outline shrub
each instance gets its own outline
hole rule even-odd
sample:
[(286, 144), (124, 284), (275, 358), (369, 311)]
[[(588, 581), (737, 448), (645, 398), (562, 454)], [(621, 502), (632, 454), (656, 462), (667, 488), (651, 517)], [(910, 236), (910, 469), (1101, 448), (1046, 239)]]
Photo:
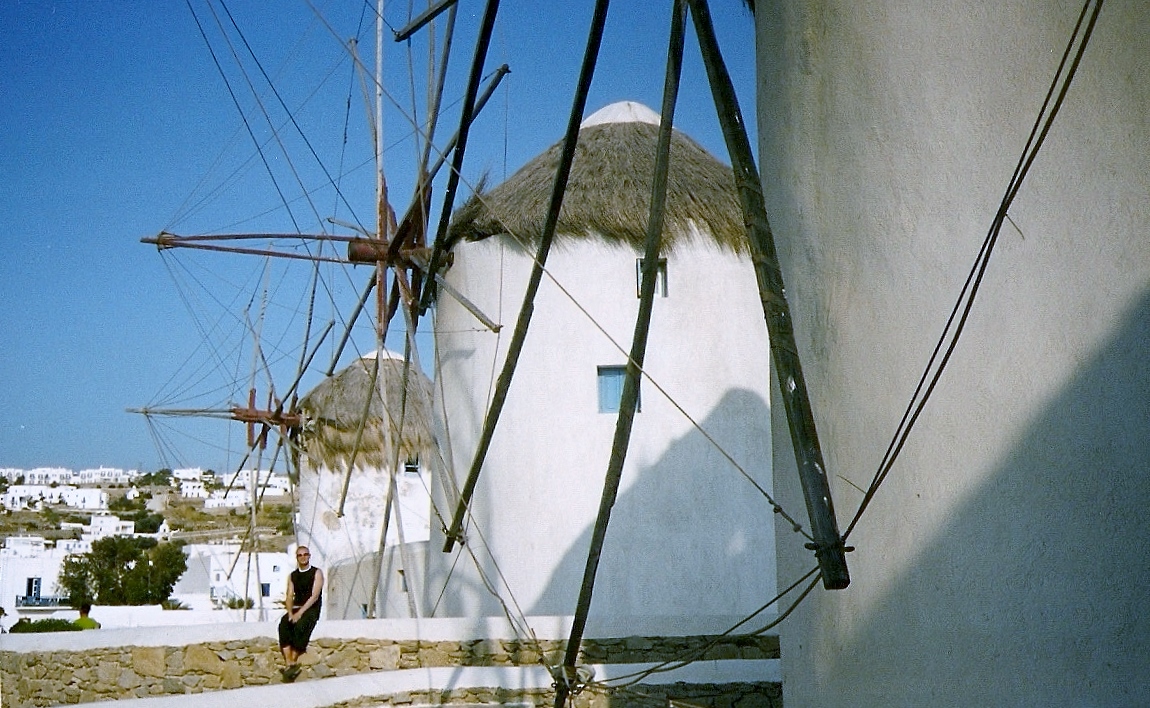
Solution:
[(80, 631), (81, 628), (76, 626), (72, 621), (63, 619), (51, 618), (33, 621), (19, 621), (9, 629), (9, 633), (35, 633), (65, 631)]

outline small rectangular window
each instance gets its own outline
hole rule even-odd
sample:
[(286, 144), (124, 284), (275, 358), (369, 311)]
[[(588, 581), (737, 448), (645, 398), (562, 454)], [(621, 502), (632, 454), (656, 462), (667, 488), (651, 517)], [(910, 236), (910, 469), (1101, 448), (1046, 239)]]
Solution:
[(261, 583), (261, 597), (270, 597), (271, 591), (271, 583)]
[[(619, 413), (626, 372), (626, 366), (599, 366), (597, 370), (598, 374), (598, 400), (600, 413)], [(636, 411), (641, 411), (641, 397), (636, 401)]]
[[(657, 267), (655, 289), (655, 296), (664, 298), (668, 296), (667, 270), (667, 261), (664, 257), (658, 260)], [(636, 259), (636, 296), (641, 298), (643, 265), (645, 259)]]

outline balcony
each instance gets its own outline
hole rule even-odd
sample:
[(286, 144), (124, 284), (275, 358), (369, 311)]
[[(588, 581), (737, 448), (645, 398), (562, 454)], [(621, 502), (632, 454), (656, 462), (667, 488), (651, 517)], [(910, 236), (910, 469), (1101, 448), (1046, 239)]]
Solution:
[(70, 598), (63, 596), (55, 596), (31, 595), (21, 596), (17, 595), (15, 603), (17, 608), (52, 608), (69, 607)]

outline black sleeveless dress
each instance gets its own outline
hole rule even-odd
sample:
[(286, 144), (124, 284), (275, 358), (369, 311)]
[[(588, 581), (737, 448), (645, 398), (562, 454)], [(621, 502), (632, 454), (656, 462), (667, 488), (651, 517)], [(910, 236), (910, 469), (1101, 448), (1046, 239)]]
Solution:
[[(322, 602), (322, 595), (303, 615), (296, 623), (289, 622), (286, 613), (279, 623), (279, 647), (291, 646), (302, 654), (306, 650), (313, 630), (319, 618)], [(311, 595), (316, 575), (316, 568), (312, 567), (305, 571), (294, 570), (291, 574), (291, 579), (295, 597), (290, 598), (293, 610), (303, 605)]]

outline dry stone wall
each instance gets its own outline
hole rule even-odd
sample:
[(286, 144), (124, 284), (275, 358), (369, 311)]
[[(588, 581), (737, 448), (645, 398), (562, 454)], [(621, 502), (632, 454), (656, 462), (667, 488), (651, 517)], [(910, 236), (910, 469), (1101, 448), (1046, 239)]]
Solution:
[[(127, 698), (206, 692), (279, 682), (282, 662), (276, 641), (270, 637), (169, 646), (92, 648), (82, 651), (0, 651), (0, 678), (4, 708), (33, 708)], [(565, 643), (559, 640), (524, 641), (497, 639), (441, 641), (323, 638), (314, 639), (301, 661), (309, 678), (324, 678), (376, 671), (449, 666), (482, 666), (551, 665), (560, 663)], [(586, 640), (581, 664), (623, 664), (682, 660), (769, 659), (779, 658), (778, 636), (734, 636), (640, 637)], [(696, 704), (746, 707), (782, 704), (756, 700), (775, 699), (777, 684), (754, 685), (742, 702), (705, 702)], [(457, 703), (468, 694), (464, 691), (412, 699), (416, 703)], [(579, 697), (585, 706), (604, 706), (609, 695), (588, 691)], [(697, 688), (713, 698), (723, 693), (714, 687)], [(667, 688), (642, 686), (642, 695)], [(667, 693), (663, 693), (661, 705), (667, 705)], [(523, 693), (518, 700), (535, 700)]]

